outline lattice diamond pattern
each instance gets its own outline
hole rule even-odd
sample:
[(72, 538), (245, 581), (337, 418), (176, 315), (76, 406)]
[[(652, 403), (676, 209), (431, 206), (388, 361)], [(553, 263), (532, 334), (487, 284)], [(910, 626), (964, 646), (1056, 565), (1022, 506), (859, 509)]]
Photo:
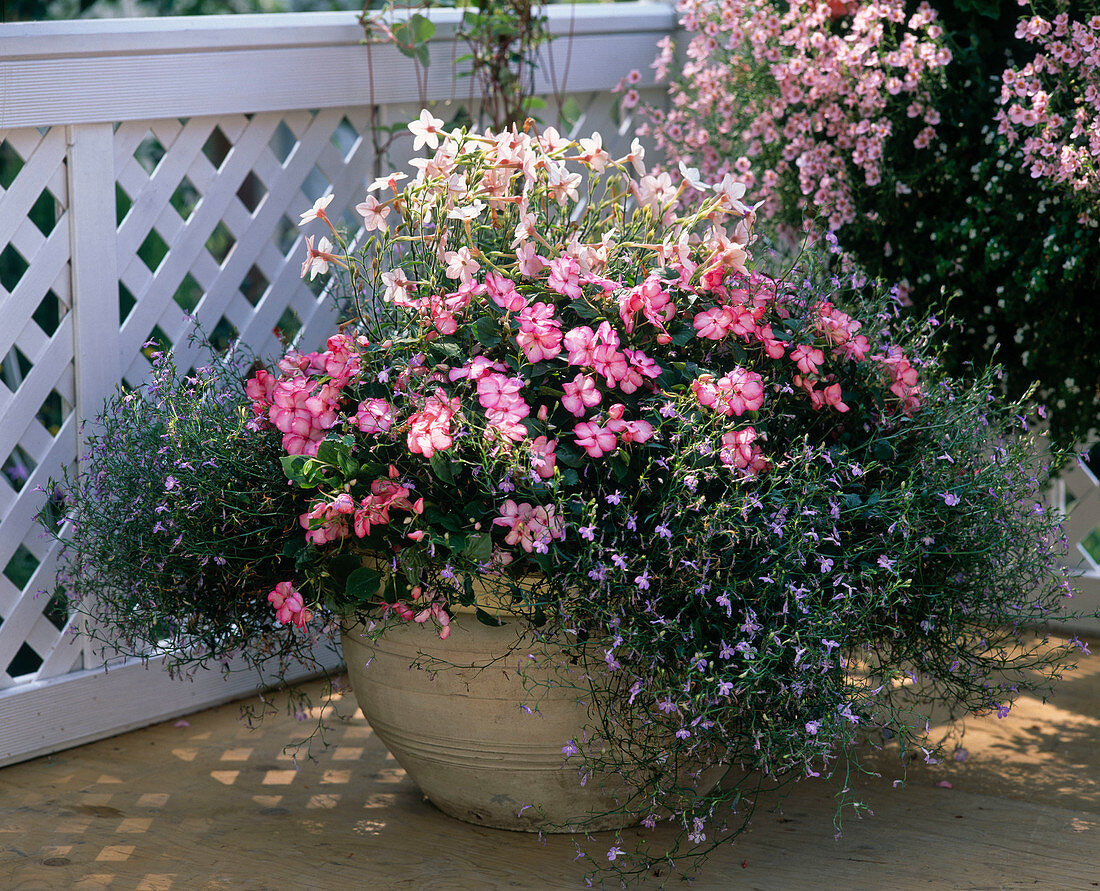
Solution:
[[(340, 216), (361, 200), (365, 181), (373, 174), (369, 144), (360, 137), (369, 120), (365, 109), (210, 117), (121, 124), (116, 132), (116, 173), (119, 189), (130, 205), (118, 229), (120, 279), (135, 303), (122, 325), (123, 375), (129, 384), (139, 383), (151, 369), (142, 348), (156, 329), (163, 345), (174, 347), (181, 368), (200, 360), (200, 347), (187, 344), (191, 313), (207, 334), (237, 332), (258, 354), (272, 354), (280, 348), (275, 330), (288, 311), (301, 325), (302, 339), (320, 341), (332, 321), (330, 305), (299, 279), (303, 236), (296, 224), (299, 215), (329, 188), (337, 196), (329, 215)], [(148, 158), (163, 150), (153, 165)]]
[(70, 252), (67, 210), (66, 138), (64, 128), (0, 131), (0, 314), (0, 501), (0, 688), (12, 685), (16, 678), (46, 677), (67, 672), (79, 658), (80, 651), (67, 645), (62, 631), (65, 616), (50, 606), (51, 594), (38, 595), (40, 589), (51, 588), (55, 566), (53, 549), (43, 537), (34, 519), (41, 505), (41, 494), (35, 490), (76, 458), (75, 390), (71, 319)]
[(1088, 463), (1081, 462), (1066, 469), (1060, 478), (1056, 493), (1056, 501), (1066, 515), (1064, 527), (1070, 547), (1069, 564), (1086, 576), (1100, 579), (1100, 482), (1095, 474), (1095, 467), (1090, 467)]

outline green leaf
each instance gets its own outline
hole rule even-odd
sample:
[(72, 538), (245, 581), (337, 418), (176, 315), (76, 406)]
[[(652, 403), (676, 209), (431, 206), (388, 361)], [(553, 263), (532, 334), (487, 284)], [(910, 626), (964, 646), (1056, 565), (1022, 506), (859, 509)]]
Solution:
[(436, 27), (432, 21), (420, 13), (416, 13), (408, 19), (408, 28), (413, 42), (419, 43), (423, 43), (431, 39), (434, 35), (436, 31)]
[(465, 547), (463, 551), (463, 555), (472, 561), (480, 563), (485, 563), (491, 558), (492, 550), (492, 542), (491, 537), (488, 533), (482, 532), (470, 534), (467, 538)]
[(325, 438), (318, 447), (317, 460), (326, 464), (334, 466), (339, 466), (339, 461), (341, 454), (345, 455), (350, 454), (350, 448), (346, 446), (342, 439), (333, 439)]
[(482, 316), (475, 323), (473, 327), (474, 333), (479, 343), (488, 348), (494, 347), (500, 343), (502, 338), (499, 327), (494, 319), (488, 316)]
[(379, 593), (383, 579), (383, 574), (376, 570), (361, 566), (353, 571), (347, 578), (345, 585), (345, 594), (352, 601), (358, 603), (365, 603), (374, 600)]
[(596, 308), (592, 306), (585, 300), (576, 300), (571, 303), (569, 308), (579, 316), (585, 319), (594, 319), (601, 315), (600, 311)]
[(684, 346), (694, 338), (696, 334), (694, 327), (681, 322), (673, 326), (670, 332), (672, 343), (678, 346)]
[(295, 483), (302, 488), (313, 488), (328, 480), (325, 474), (325, 465), (316, 459), (311, 457), (299, 455), (281, 456), (280, 461), (287, 479)]
[(280, 553), (282, 556), (291, 557), (295, 557), (303, 551), (307, 547), (307, 543), (304, 537), (296, 537), (286, 541)]
[(504, 623), (499, 619), (493, 616), (479, 607), (475, 608), (475, 615), (478, 621), (483, 624), (490, 627), (501, 627)]
[(569, 467), (578, 468), (582, 466), (583, 461), (579, 451), (567, 443), (559, 442), (555, 453), (557, 458), (558, 463)]
[(455, 554), (460, 554), (464, 552), (466, 544), (466, 537), (456, 532), (444, 532), (443, 539), (445, 546)]
[(451, 467), (451, 462), (444, 456), (442, 452), (435, 451), (429, 460), (430, 466), (437, 477), (443, 482), (450, 485), (454, 484), (454, 478)]

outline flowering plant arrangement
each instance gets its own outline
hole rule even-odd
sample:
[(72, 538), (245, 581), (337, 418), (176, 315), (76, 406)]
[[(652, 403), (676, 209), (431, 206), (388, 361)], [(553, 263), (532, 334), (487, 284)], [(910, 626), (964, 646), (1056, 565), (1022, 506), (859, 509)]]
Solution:
[[(231, 621), (246, 632), (295, 638), (335, 617), (364, 620), (378, 636), (394, 625), (422, 626), (425, 647), (451, 638), (455, 611), (472, 611), (486, 624), (514, 621), (578, 666), (591, 694), (590, 727), (561, 743), (563, 762), (585, 778), (610, 773), (631, 779), (613, 806), (650, 831), (671, 824), (675, 838), (626, 835), (592, 853), (592, 866), (641, 880), (657, 862), (682, 870), (745, 827), (759, 791), (858, 761), (857, 733), (936, 753), (924, 733), (932, 703), (962, 711), (1008, 710), (1014, 694), (1044, 685), (1068, 664), (1070, 650), (1031, 634), (1067, 595), (1056, 517), (1041, 504), (1042, 468), (1017, 428), (1018, 407), (994, 399), (992, 372), (965, 387), (942, 375), (931, 327), (899, 325), (892, 302), (864, 297), (866, 282), (831, 278), (810, 264), (769, 272), (742, 182), (648, 173), (642, 145), (612, 158), (599, 136), (573, 141), (554, 132), (450, 133), (426, 111), (409, 128), (428, 155), (372, 183), (357, 209), (365, 225), (351, 238), (328, 219), (326, 196), (301, 216), (308, 233), (302, 276), (336, 273), (357, 312), (316, 352), (293, 350), (246, 382), (247, 432), (265, 452), (276, 442), (281, 474), (265, 463), (283, 520), (277, 558)], [(150, 558), (168, 568), (191, 544), (149, 535)], [(200, 589), (188, 605), (171, 600), (177, 623), (212, 612)], [(726, 779), (714, 786), (702, 781), (700, 765), (720, 765)]]
[[(772, 276), (750, 261), (756, 212), (731, 174), (707, 183), (689, 170), (677, 186), (667, 174), (647, 173), (641, 144), (613, 159), (598, 136), (573, 142), (554, 132), (448, 133), (426, 112), (409, 128), (429, 150), (406, 185), (398, 172), (374, 181), (360, 206), (366, 236), (355, 252), (325, 214), (325, 197), (302, 220), (330, 230), (303, 261), (303, 276), (340, 268), (360, 312), (320, 352), (291, 352), (247, 383), (258, 428), (281, 432), (286, 476), (303, 490), (298, 573), (269, 599), (296, 626), (313, 610), (422, 624), (446, 640), (454, 610), (465, 608), (496, 625), (472, 579), (497, 586), (493, 602), (589, 666), (593, 685), (610, 685), (589, 735), (563, 741), (563, 753), (584, 777), (596, 771), (643, 777), (620, 807), (650, 828), (669, 820), (681, 829), (678, 851), (698, 855), (738, 831), (745, 816), (733, 808), (760, 787), (831, 770), (857, 732), (870, 726), (912, 746), (922, 737), (922, 704), (945, 701), (962, 710), (1004, 709), (1018, 690), (1057, 673), (1068, 652), (1030, 639), (1026, 626), (1043, 620), (1068, 592), (1054, 517), (1042, 505), (1033, 451), (1014, 434), (1016, 407), (995, 404), (990, 375), (967, 388), (942, 377), (927, 328), (891, 331), (892, 306), (859, 299), (861, 285), (799, 269)], [(684, 765), (718, 762), (744, 768), (748, 777), (683, 796)], [(622, 875), (643, 875), (655, 856), (617, 841), (605, 858)]]

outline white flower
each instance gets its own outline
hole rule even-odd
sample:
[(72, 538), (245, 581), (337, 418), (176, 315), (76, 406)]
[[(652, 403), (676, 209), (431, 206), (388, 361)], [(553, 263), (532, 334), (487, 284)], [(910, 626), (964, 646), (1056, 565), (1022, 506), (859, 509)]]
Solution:
[(409, 282), (402, 269), (398, 268), (382, 274), (381, 277), (385, 290), (383, 298), (385, 302), (391, 302), (395, 300), (407, 300)]
[(418, 120), (408, 123), (408, 129), (415, 135), (413, 151), (418, 151), (426, 145), (433, 150), (439, 148), (439, 134), (442, 133), (443, 121), (434, 117), (427, 109), (422, 109)]
[(385, 176), (379, 177), (374, 180), (366, 190), (369, 192), (384, 188), (388, 188), (396, 193), (397, 189), (396, 183), (400, 180), (407, 178), (407, 174), (403, 172), (394, 172)]
[(447, 217), (454, 220), (467, 221), (473, 220), (479, 216), (485, 208), (485, 204), (479, 200), (475, 200), (472, 204), (462, 207), (457, 207), (448, 212)]
[(631, 149), (626, 159), (631, 163), (637, 175), (640, 177), (645, 175), (646, 171), (644, 164), (645, 150), (636, 136), (631, 143)]
[(388, 230), (388, 224), (386, 218), (392, 209), (378, 201), (374, 196), (368, 195), (365, 201), (355, 206), (355, 210), (364, 218), (365, 228), (368, 232), (373, 230), (384, 231)]
[(334, 198), (334, 194), (330, 194), (318, 199), (310, 210), (300, 214), (300, 226), (319, 218), (328, 220), (324, 211)]
[(682, 160), (679, 164), (679, 168), (681, 175), (686, 183), (693, 188), (700, 191), (705, 191), (710, 189), (709, 185), (701, 181), (700, 176), (700, 171), (696, 168), (688, 168)]
[(464, 246), (455, 251), (447, 251), (442, 258), (447, 265), (446, 274), (449, 278), (458, 279), (465, 283), (471, 279), (473, 274), (480, 268), (478, 261), (474, 260), (469, 249)]
[(731, 174), (727, 173), (720, 182), (713, 185), (714, 191), (732, 213), (745, 214), (748, 210), (747, 206), (742, 202), (746, 189), (745, 183), (734, 180)]
[(602, 173), (610, 159), (609, 155), (603, 148), (601, 134), (596, 133), (590, 138), (580, 138), (579, 143), (581, 151), (580, 160), (589, 165), (594, 173)]

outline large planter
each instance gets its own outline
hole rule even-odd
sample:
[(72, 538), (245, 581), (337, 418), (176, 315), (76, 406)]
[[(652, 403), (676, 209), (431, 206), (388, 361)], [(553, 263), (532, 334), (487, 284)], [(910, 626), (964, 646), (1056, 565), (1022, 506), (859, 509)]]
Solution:
[(378, 640), (367, 639), (361, 624), (344, 629), (342, 639), (350, 679), (359, 705), (374, 731), (431, 802), (450, 816), (483, 826), (522, 831), (614, 830), (630, 821), (621, 813), (607, 813), (615, 809), (614, 792), (624, 786), (620, 777), (592, 777), (582, 786), (576, 767), (566, 762), (561, 749), (591, 723), (581, 670), (562, 659), (546, 661), (519, 620), (489, 628), (467, 613), (453, 616), (448, 640), (439, 641), (434, 628), (412, 624), (388, 628)]

